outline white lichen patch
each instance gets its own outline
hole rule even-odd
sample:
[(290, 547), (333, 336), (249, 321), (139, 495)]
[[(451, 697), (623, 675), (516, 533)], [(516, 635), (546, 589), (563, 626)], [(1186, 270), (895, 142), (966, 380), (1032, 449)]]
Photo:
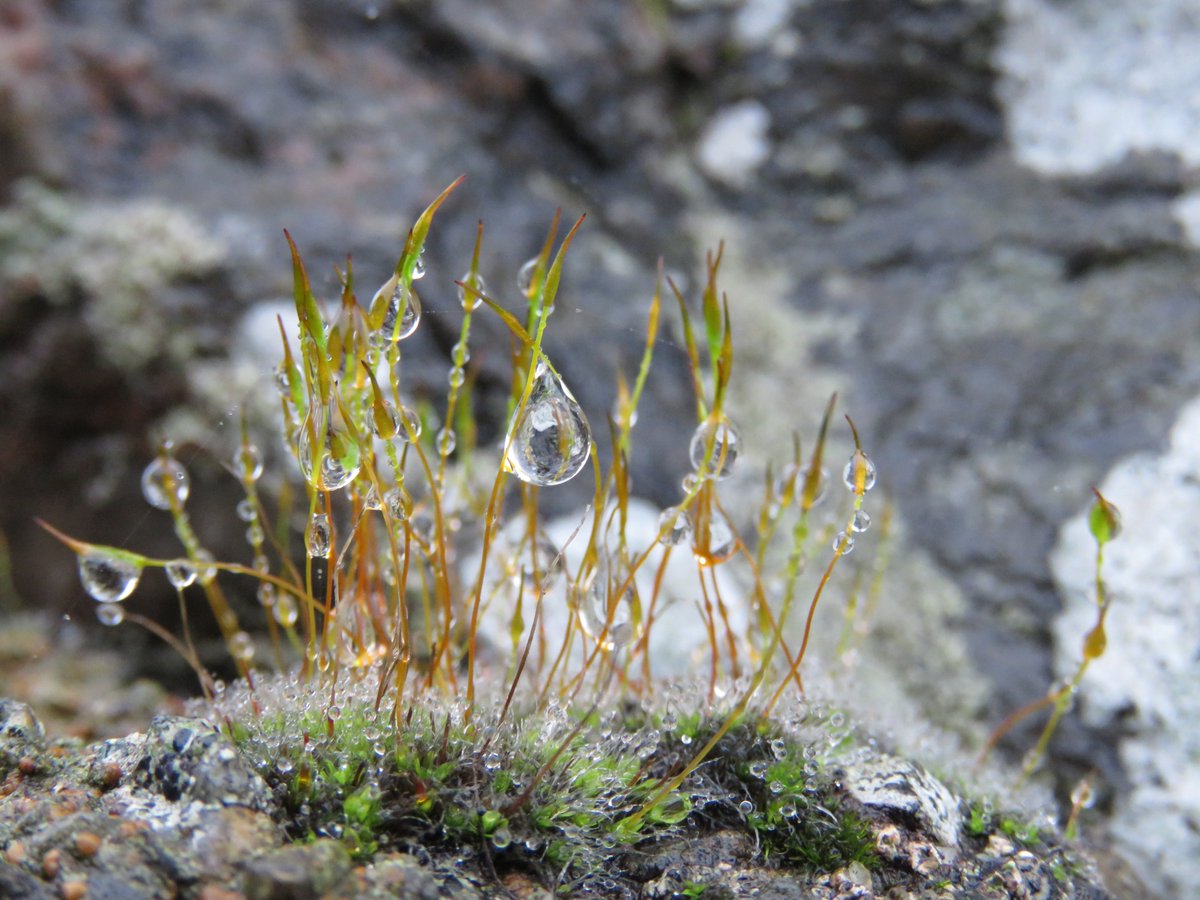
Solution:
[(154, 200), (77, 203), (32, 181), (18, 185), (14, 207), (0, 215), (0, 284), (42, 296), (51, 303), (64, 305), (82, 296), (84, 317), (106, 359), (121, 369), (135, 370), (159, 355), (181, 362), (191, 358), (194, 342), (191, 329), (180, 328), (179, 313), (164, 302), (164, 289), (172, 283), (209, 274), (225, 253), (223, 245), (211, 237), (197, 221), (182, 210)]
[(1088, 173), (1115, 162), (1130, 151), (1173, 150), (1193, 165), (1200, 163), (1200, 55), (1195, 51), (1200, 38), (1200, 20), (1193, 0), (1122, 0), (1061, 3), (1050, 0), (1007, 0), (1007, 27), (998, 60), (1005, 74), (1000, 92), (1007, 108), (1010, 135), (1018, 160), (1047, 173)]
[[(1181, 533), (1179, 525), (1200, 514), (1200, 399), (1184, 408), (1172, 430), (1169, 448), (1162, 455), (1140, 455), (1119, 463), (1099, 487), (1102, 494), (1122, 511), (1123, 532), (1106, 547), (1104, 573), (1111, 604), (1107, 620), (1108, 650), (1088, 669), (1080, 690), (1082, 715), (1094, 727), (1111, 728), (1120, 720), (1120, 754), (1133, 789), (1119, 799), (1112, 821), (1112, 835), (1159, 896), (1195, 896), (1192, 860), (1200, 858), (1200, 838), (1194, 824), (1200, 817), (1200, 673), (1200, 548)], [(1062, 676), (1073, 670), (1081, 655), (1082, 642), (1096, 618), (1093, 581), (1095, 549), (1084, 514), (1064, 525), (1050, 563), (1066, 607), (1056, 623), (1057, 667)]]

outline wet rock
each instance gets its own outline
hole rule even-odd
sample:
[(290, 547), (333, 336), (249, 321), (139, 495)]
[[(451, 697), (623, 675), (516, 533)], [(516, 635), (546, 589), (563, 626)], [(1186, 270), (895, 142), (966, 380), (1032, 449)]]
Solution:
[(250, 861), (244, 867), (243, 890), (248, 900), (318, 900), (335, 892), (350, 874), (351, 864), (345, 847), (337, 841), (326, 839), (309, 844), (284, 847)]
[(9, 699), (0, 699), (0, 767), (6, 771), (19, 765), (22, 759), (37, 757), (44, 753), (46, 747), (44, 727), (27, 703)]
[(209, 724), (197, 720), (159, 716), (152, 722), (145, 741), (145, 756), (138, 768), (138, 780), (170, 801), (189, 800), (227, 806), (244, 806), (261, 812), (269, 809), (269, 792), (264, 782), (242, 758), (229, 740)]
[(943, 847), (953, 849), (959, 846), (962, 820), (958, 799), (949, 789), (920, 766), (910, 761), (884, 755), (847, 766), (843, 783), (849, 795), (862, 804), (892, 816), (897, 815), (914, 817)]

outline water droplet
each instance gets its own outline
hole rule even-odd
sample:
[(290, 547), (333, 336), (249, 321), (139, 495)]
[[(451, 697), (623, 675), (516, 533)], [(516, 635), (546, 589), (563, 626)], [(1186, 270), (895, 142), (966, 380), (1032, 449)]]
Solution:
[(444, 427), (438, 431), (436, 439), (439, 454), (444, 457), (450, 455), (456, 447), (456, 436), (454, 431), (448, 427)]
[(257, 597), (261, 606), (265, 608), (270, 608), (274, 606), (278, 597), (278, 590), (272, 583), (263, 581), (259, 586), (257, 593)]
[(229, 652), (238, 662), (249, 663), (254, 658), (256, 650), (253, 640), (249, 634), (244, 631), (238, 631), (229, 640)]
[(418, 294), (393, 276), (379, 291), (372, 303), (373, 309), (384, 292), (390, 292), (385, 313), (378, 333), (384, 341), (398, 342), (412, 335), (419, 325), (422, 310)]
[(754, 811), (754, 804), (749, 800), (744, 800), (740, 802), (738, 807), (740, 812), (744, 815), (748, 815)]
[(292, 761), (286, 757), (282, 757), (276, 761), (275, 769), (282, 775), (288, 775), (293, 771), (294, 765)]
[(689, 447), (689, 456), (694, 470), (719, 480), (726, 478), (732, 473), (740, 454), (741, 446), (740, 436), (728, 421), (715, 421), (710, 419), (700, 424), (693, 435)]
[[(595, 640), (608, 628), (606, 643), (611, 647), (613, 643), (612, 630), (621, 625), (632, 625), (634, 594), (632, 581), (613, 565), (607, 553), (603, 553), (592, 576), (581, 592), (573, 592), (578, 597), (580, 618), (584, 631)], [(618, 598), (617, 593), (627, 580), (630, 584)]]
[(874, 486), (876, 479), (876, 467), (866, 454), (861, 451), (854, 451), (843, 470), (843, 482), (852, 493), (857, 492), (855, 479), (860, 473), (863, 481), (863, 491), (868, 491)]
[(772, 794), (779, 794), (783, 792), (784, 786), (781, 781), (776, 780), (771, 782), (768, 787)]
[(770, 748), (776, 760), (782, 760), (786, 757), (787, 753), (786, 745), (782, 739), (775, 739), (770, 742)]
[(205, 565), (205, 563), (212, 563), (215, 559), (207, 549), (200, 549), (195, 553), (195, 557), (192, 563), (196, 566), (198, 582), (206, 585), (211, 583), (216, 578), (217, 568), (211, 565)]
[(835, 551), (840, 549), (841, 555), (847, 555), (853, 551), (855, 544), (855, 538), (844, 531), (840, 531), (835, 537), (832, 546)]
[(96, 617), (102, 625), (113, 627), (118, 625), (124, 620), (125, 614), (123, 606), (117, 602), (101, 602), (96, 608)]
[(179, 559), (168, 563), (164, 568), (169, 581), (177, 589), (183, 589), (194, 583), (197, 578), (197, 571), (188, 560)]
[(561, 484), (573, 478), (586, 465), (590, 452), (590, 427), (581, 408), (564, 384), (544, 363), (539, 363), (528, 402), (519, 410), (509, 431), (505, 467), (526, 483), (547, 486)]
[[(473, 311), (481, 305), (482, 301), (479, 296), (468, 291), (460, 286), (458, 290), (458, 295), (464, 311)], [(486, 293), (487, 289), (483, 277), (476, 274), (473, 281), (469, 271), (459, 280), (464, 284), (470, 284), (478, 293)]]
[(308, 554), (313, 557), (328, 557), (331, 549), (330, 538), (330, 523), (327, 515), (323, 513), (315, 513), (311, 519), (307, 543)]
[(517, 286), (519, 291), (524, 295), (528, 295), (533, 286), (533, 282), (539, 259), (539, 257), (533, 257), (525, 262), (518, 271), (517, 278)]
[(506, 825), (502, 825), (493, 832), (491, 840), (494, 847), (498, 849), (505, 849), (512, 843), (512, 836), (509, 829)]
[(452, 352), (453, 358), (457, 360), (464, 365), (470, 360), (470, 352), (468, 344), (463, 340), (461, 340), (452, 347)]
[(779, 810), (781, 816), (786, 819), (790, 819), (796, 816), (797, 812), (796, 807), (790, 804), (782, 805)]
[(719, 507), (711, 503), (696, 509), (693, 515), (692, 542), (693, 554), (701, 565), (716, 565), (730, 558), (737, 549), (737, 539), (731, 523)]
[(179, 462), (169, 455), (155, 459), (144, 469), (141, 480), (141, 484), (143, 495), (148, 503), (155, 508), (166, 510), (171, 509), (171, 497), (175, 498), (177, 505), (182, 506), (190, 494), (190, 482), (187, 472)]
[(393, 487), (386, 492), (383, 499), (387, 509), (392, 518), (398, 521), (402, 521), (407, 517), (408, 511), (408, 506), (402, 490), (398, 487)]
[[(319, 411), (314, 420), (312, 414), (301, 430), (298, 446), (299, 463), (306, 479), (316, 487), (331, 491), (343, 488), (356, 477), (360, 469), (361, 455), (359, 445), (345, 426), (336, 405), (332, 403), (325, 410), (318, 407)], [(318, 477), (314, 478), (314, 455), (320, 456)]]
[(484, 758), (484, 768), (489, 771), (495, 771), (500, 768), (501, 762), (501, 756), (497, 753), (493, 752), (487, 754)]
[(250, 524), (245, 533), (246, 540), (252, 546), (259, 546), (265, 538), (265, 532), (261, 524), (255, 521)]
[(751, 776), (757, 779), (764, 779), (767, 771), (767, 764), (763, 761), (756, 761), (750, 765), (749, 770)]
[(864, 510), (859, 510), (855, 512), (851, 525), (851, 530), (855, 532), (860, 533), (867, 531), (871, 524), (871, 516)]
[(275, 370), (274, 379), (276, 387), (283, 396), (290, 399), (291, 395), (291, 389), (288, 369), (285, 363), (280, 363)]
[(691, 532), (691, 525), (686, 513), (677, 507), (669, 507), (661, 513), (658, 522), (660, 543), (667, 546), (678, 546), (687, 540)]
[(88, 594), (101, 603), (122, 601), (130, 595), (137, 585), (141, 571), (140, 565), (127, 559), (117, 557), (100, 550), (93, 549), (80, 554), (78, 558), (78, 569), (82, 584)]
[(326, 714), (329, 719), (336, 721), (340, 719), (342, 714), (342, 710), (340, 706), (336, 705), (331, 705), (326, 709)]
[(418, 280), (424, 277), (427, 271), (424, 259), (424, 250), (423, 248), (415, 260), (411, 276), (412, 280)]
[(629, 622), (621, 622), (612, 626), (609, 631), (609, 636), (612, 644), (615, 649), (619, 649), (629, 643), (633, 635), (633, 625)]
[(448, 382), (452, 388), (457, 388), (461, 387), (465, 380), (465, 373), (462, 367), (454, 366), (449, 370), (448, 377)]
[[(393, 440), (398, 444), (407, 443), (410, 439), (419, 437), (422, 431), (422, 424), (419, 416), (414, 410), (401, 406), (398, 413), (401, 418), (397, 418), (397, 429)], [(404, 422), (408, 422), (408, 427), (404, 427)]]
[(280, 593), (273, 607), (273, 614), (277, 623), (283, 627), (289, 629), (295, 625), (298, 617), (298, 608), (295, 598), (289, 593)]
[(243, 499), (236, 505), (236, 513), (239, 519), (245, 522), (249, 522), (254, 521), (257, 517), (257, 512), (253, 503), (248, 499)]
[(246, 481), (256, 481), (262, 474), (264, 470), (261, 454), (255, 444), (245, 444), (236, 451), (233, 458), (233, 468), (236, 475)]
[(680, 740), (685, 746), (693, 744), (693, 736), (687, 733), (680, 733)]

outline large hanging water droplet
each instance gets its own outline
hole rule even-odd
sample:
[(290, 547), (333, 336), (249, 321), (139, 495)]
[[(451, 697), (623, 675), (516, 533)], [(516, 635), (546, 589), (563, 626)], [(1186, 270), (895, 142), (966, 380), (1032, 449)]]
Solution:
[(79, 554), (78, 567), (81, 583), (88, 594), (101, 603), (122, 601), (132, 593), (138, 582), (141, 572), (141, 566), (133, 561), (110, 554), (100, 550), (92, 549)]
[(380, 295), (390, 291), (386, 308), (378, 334), (385, 341), (398, 342), (412, 335), (419, 325), (422, 310), (419, 298), (415, 291), (394, 276), (379, 291), (372, 303), (372, 309), (380, 299)]
[(310, 557), (328, 557), (331, 549), (331, 538), (329, 518), (325, 513), (315, 513), (311, 519), (307, 542), (307, 547)]
[(741, 446), (740, 437), (731, 424), (726, 421), (707, 420), (699, 425), (693, 435), (689, 447), (689, 454), (692, 466), (698, 472), (702, 471), (718, 480), (726, 478), (732, 473), (740, 454)]
[(141, 485), (144, 497), (149, 504), (158, 509), (169, 510), (172, 506), (171, 498), (174, 497), (177, 506), (182, 506), (189, 496), (190, 490), (190, 479), (184, 467), (171, 456), (161, 456), (152, 461), (144, 470), (141, 479)]
[(505, 467), (526, 483), (547, 486), (561, 484), (573, 478), (586, 465), (590, 452), (590, 426), (580, 406), (560, 379), (543, 363), (539, 363), (528, 402), (519, 411), (509, 431)]
[[(302, 471), (308, 481), (318, 488), (328, 490), (339, 490), (354, 480), (360, 471), (361, 454), (359, 446), (342, 421), (340, 413), (332, 405), (327, 409), (318, 409), (314, 419), (311, 413), (300, 433), (298, 445), (298, 456)], [(317, 457), (321, 460), (314, 474), (314, 461)]]

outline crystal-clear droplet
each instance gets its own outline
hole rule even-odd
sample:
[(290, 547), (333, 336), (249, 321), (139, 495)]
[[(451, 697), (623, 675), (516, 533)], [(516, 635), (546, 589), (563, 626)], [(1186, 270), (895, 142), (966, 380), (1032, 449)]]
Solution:
[[(394, 440), (397, 444), (407, 443), (410, 439), (419, 437), (422, 430), (422, 425), (420, 417), (414, 410), (401, 406), (398, 411), (397, 428)], [(406, 421), (408, 425), (407, 429), (404, 424)]]
[(275, 368), (274, 379), (276, 387), (283, 397), (290, 399), (291, 395), (291, 388), (288, 367), (284, 362)]
[(660, 538), (659, 542), (666, 546), (678, 546), (687, 540), (691, 533), (691, 525), (686, 512), (676, 507), (669, 507), (661, 513), (658, 521)]
[(115, 602), (104, 602), (97, 605), (96, 610), (96, 616), (99, 622), (106, 626), (113, 627), (118, 625), (124, 620), (125, 612), (122, 604)]
[(458, 366), (454, 366), (449, 370), (448, 377), (448, 382), (452, 388), (457, 388), (461, 387), (465, 380), (465, 374), (464, 369)]
[(452, 347), (452, 355), (454, 359), (459, 361), (463, 366), (470, 360), (470, 351), (469, 346), (465, 340), (461, 340)]
[[(635, 598), (633, 581), (614, 566), (607, 554), (603, 554), (592, 577), (577, 595), (581, 623), (585, 632), (594, 639), (599, 639), (607, 627), (606, 643), (610, 647), (614, 646), (613, 629), (626, 625), (633, 627), (633, 605)], [(622, 585), (627, 583), (624, 592), (618, 595)]]
[(424, 277), (427, 271), (424, 259), (424, 251), (422, 250), (418, 255), (414, 263), (411, 276), (412, 280), (418, 280)]
[(256, 650), (253, 640), (249, 634), (244, 631), (239, 631), (232, 636), (229, 641), (229, 650), (234, 659), (240, 662), (247, 663), (253, 660)]
[(533, 257), (525, 262), (518, 271), (517, 278), (517, 286), (519, 291), (523, 294), (527, 295), (532, 287), (534, 277), (537, 267), (539, 261), (539, 257)]
[(168, 579), (176, 589), (183, 589), (194, 583), (197, 579), (197, 571), (188, 560), (179, 559), (166, 564), (165, 571)]
[(494, 832), (491, 838), (493, 846), (497, 849), (504, 849), (511, 845), (512, 839), (511, 832), (507, 825), (500, 825)]
[(590, 452), (590, 426), (580, 406), (560, 379), (543, 363), (539, 363), (528, 402), (519, 410), (509, 430), (505, 465), (508, 470), (527, 483), (545, 486), (561, 484), (573, 478), (586, 465)]
[(127, 559), (118, 557), (94, 548), (78, 555), (78, 569), (82, 585), (89, 595), (99, 602), (118, 602), (127, 598), (136, 587), (141, 573), (141, 566)]
[(380, 510), (383, 506), (383, 502), (375, 485), (371, 485), (368, 489), (366, 494), (363, 499), (363, 507), (370, 510)]
[(748, 815), (754, 811), (754, 805), (752, 801), (748, 800), (744, 800), (739, 803), (739, 811), (744, 815)]
[[(332, 491), (343, 488), (355, 479), (360, 470), (361, 454), (359, 446), (344, 424), (340, 414), (331, 403), (329, 408), (319, 412), (315, 418), (310, 417), (302, 429), (298, 444), (298, 456), (302, 471), (308, 481), (318, 488)], [(321, 462), (314, 473), (314, 461), (318, 456)]]
[(857, 489), (855, 481), (857, 468), (862, 466), (863, 482), (863, 490), (868, 491), (874, 486), (876, 479), (876, 467), (866, 454), (857, 450), (850, 458), (843, 470), (843, 480), (848, 490), (855, 493)]
[(689, 447), (689, 454), (692, 466), (698, 472), (702, 472), (718, 480), (726, 478), (733, 472), (741, 451), (741, 442), (738, 433), (728, 421), (707, 420), (699, 425), (693, 435)]
[(257, 517), (257, 512), (253, 503), (248, 499), (243, 499), (236, 505), (236, 513), (239, 519), (245, 522), (253, 522)]
[(298, 617), (298, 608), (295, 598), (289, 593), (280, 593), (273, 609), (273, 614), (277, 623), (286, 629), (294, 626)]
[(256, 481), (262, 475), (264, 468), (260, 451), (254, 444), (245, 444), (236, 451), (233, 458), (233, 465), (234, 471), (239, 478), (248, 481)]
[(273, 607), (276, 603), (279, 595), (278, 590), (274, 584), (265, 581), (259, 584), (257, 591), (257, 597), (261, 606), (268, 609)]
[(315, 513), (311, 519), (307, 542), (308, 554), (313, 557), (329, 557), (331, 546), (330, 522), (327, 515), (323, 513)]
[(500, 768), (502, 761), (500, 754), (493, 752), (486, 754), (483, 761), (485, 769), (489, 771), (495, 771)]
[(473, 311), (481, 305), (482, 301), (478, 294), (486, 293), (487, 289), (483, 277), (477, 273), (473, 280), (469, 271), (459, 280), (464, 284), (471, 285), (477, 293), (473, 293), (459, 285), (458, 295), (464, 311)]
[(731, 523), (718, 506), (711, 503), (699, 509), (694, 514), (691, 538), (693, 554), (701, 565), (716, 565), (730, 558), (735, 552), (737, 545), (737, 538)]
[(214, 562), (214, 556), (206, 549), (201, 549), (196, 552), (194, 562), (197, 572), (197, 577), (201, 584), (210, 584), (216, 577), (218, 569), (214, 566), (205, 564)]
[(416, 291), (406, 286), (393, 276), (380, 290), (372, 304), (373, 309), (381, 294), (389, 292), (385, 314), (378, 332), (384, 341), (397, 342), (404, 340), (413, 334), (419, 325), (422, 311), (420, 301)]
[(854, 549), (855, 543), (855, 538), (844, 531), (840, 531), (835, 537), (832, 547), (836, 551), (840, 549), (841, 555), (847, 555)]
[(452, 428), (444, 427), (438, 431), (436, 438), (437, 448), (440, 455), (444, 457), (450, 455), (456, 447), (456, 435)]
[(398, 487), (393, 487), (386, 492), (383, 499), (387, 509), (392, 518), (398, 521), (402, 521), (407, 517), (408, 511), (408, 506), (405, 499), (403, 491)]
[(864, 510), (857, 510), (854, 515), (851, 525), (851, 530), (860, 533), (867, 531), (871, 524), (871, 516)]
[(190, 490), (190, 482), (188, 474), (182, 465), (171, 456), (163, 456), (155, 459), (144, 469), (141, 480), (143, 495), (147, 502), (155, 508), (167, 510), (171, 509), (171, 497), (174, 497), (178, 506), (182, 506), (189, 496)]

